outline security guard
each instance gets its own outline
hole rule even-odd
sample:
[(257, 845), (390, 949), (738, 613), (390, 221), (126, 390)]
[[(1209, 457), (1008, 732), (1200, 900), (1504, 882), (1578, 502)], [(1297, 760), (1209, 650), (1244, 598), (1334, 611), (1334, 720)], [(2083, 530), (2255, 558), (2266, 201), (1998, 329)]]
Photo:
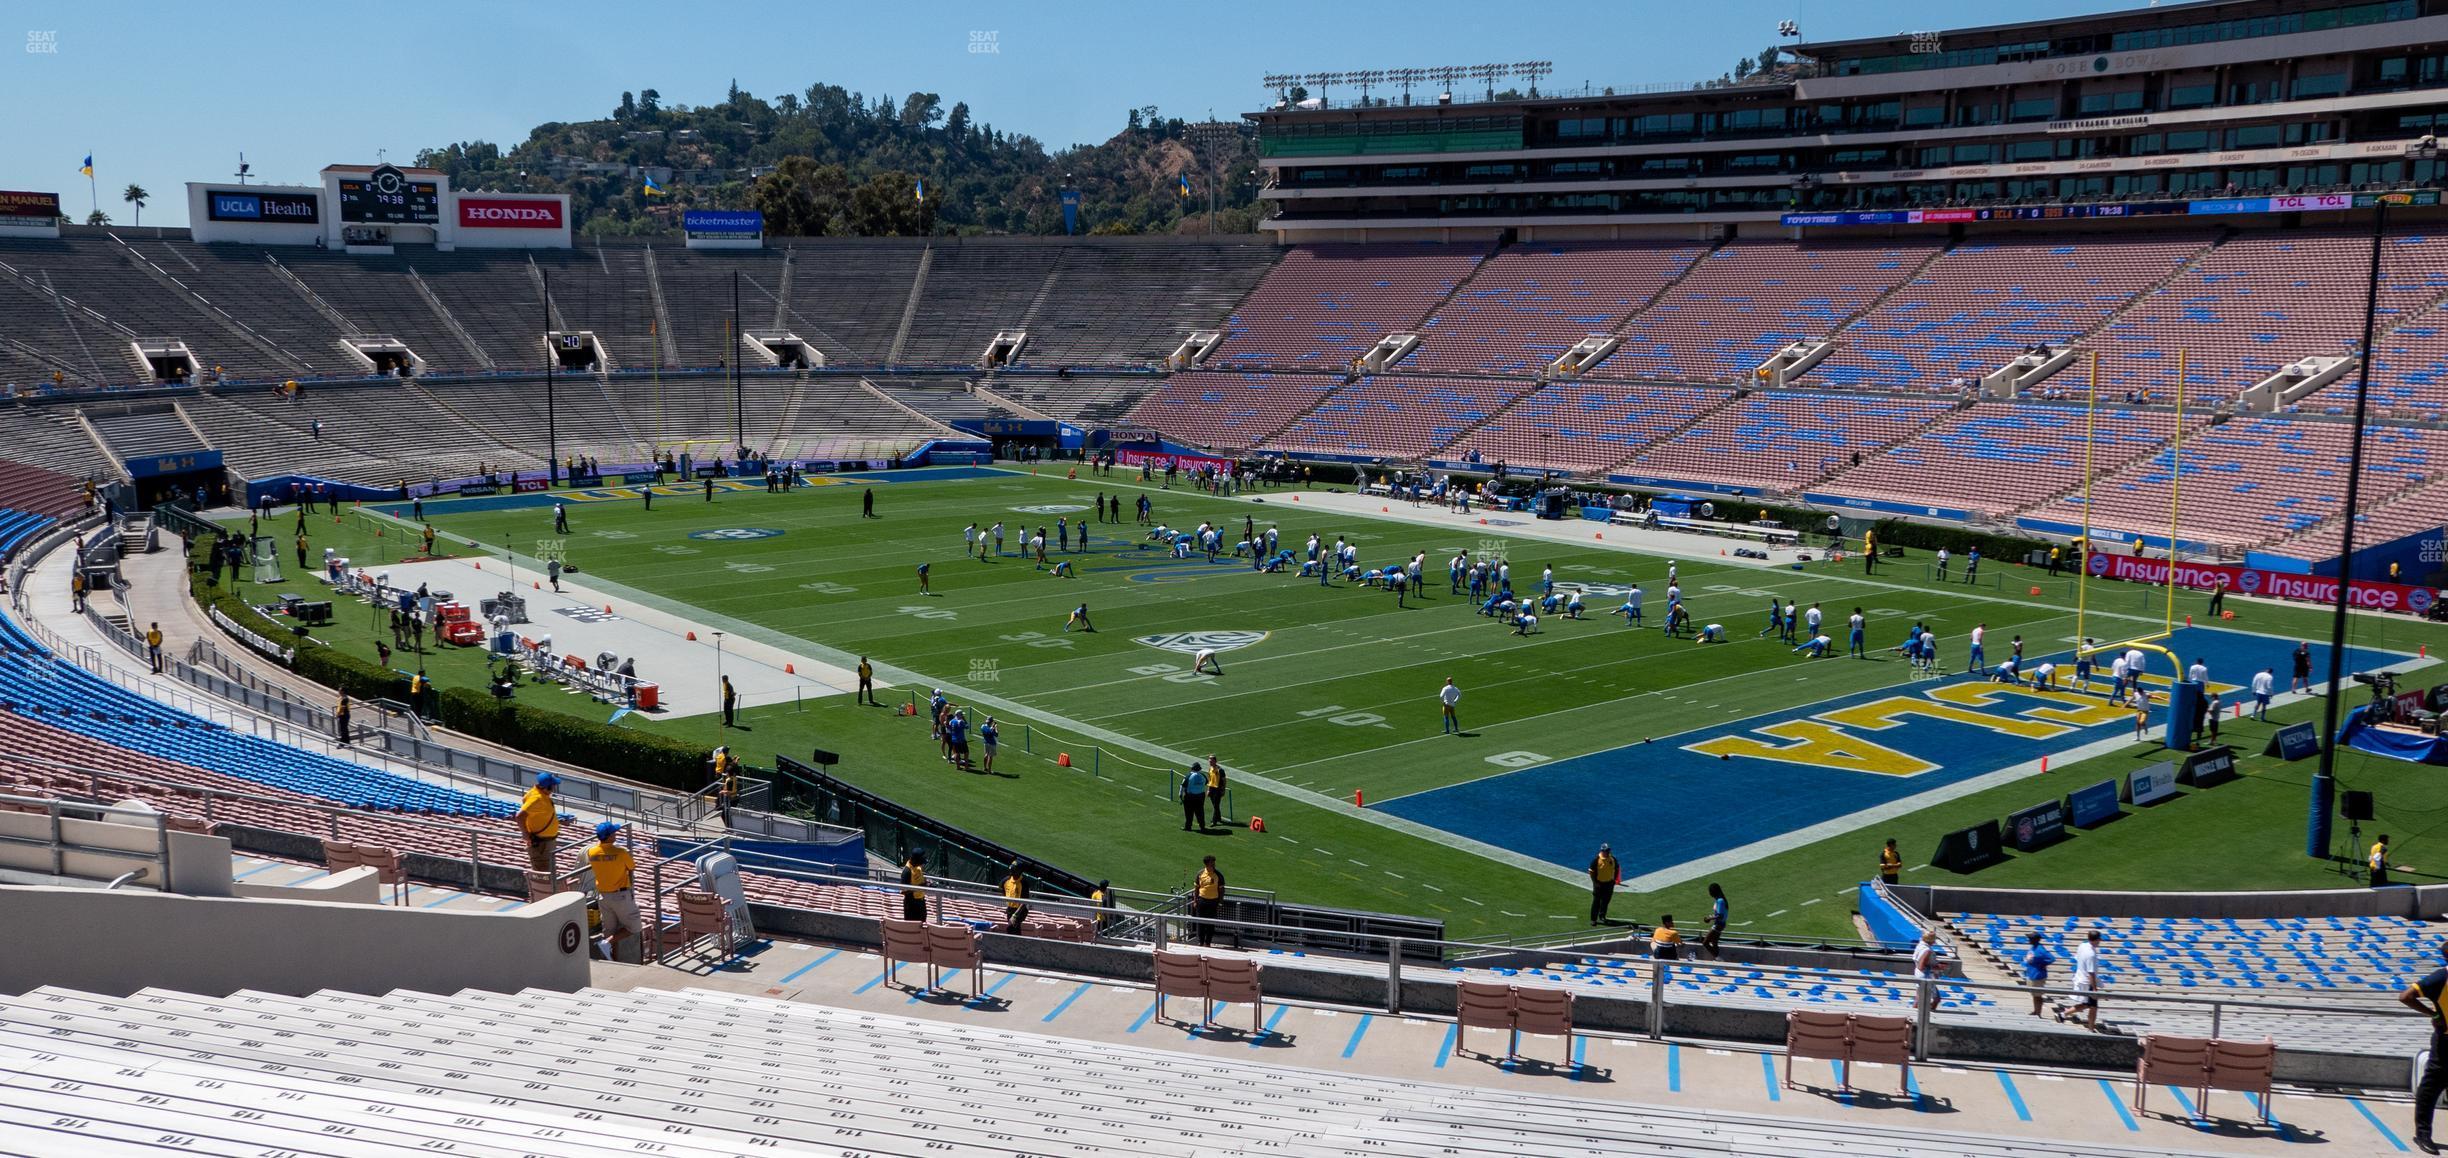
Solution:
[(1594, 926), (1606, 924), (1612, 893), (1620, 878), (1621, 868), (1619, 861), (1611, 852), (1611, 844), (1602, 843), (1587, 871), (1591, 881), (1592, 892), (1590, 923)]
[(1018, 935), (1031, 910), (1025, 902), (1030, 892), (1021, 867), (1016, 861), (1009, 868), (1001, 886), (1002, 893), (1006, 897), (1007, 917), (1006, 933)]
[(1879, 855), (1878, 871), (1881, 882), (1890, 886), (1898, 884), (1903, 866), (1895, 838), (1888, 838)]
[(527, 842), (530, 867), (535, 872), (550, 874), (555, 871), (554, 845), (559, 833), (560, 824), (552, 792), (560, 781), (557, 775), (546, 771), (537, 777), (534, 785), (525, 795), (516, 816)]
[(1215, 857), (1209, 854), (1203, 858), (1202, 866), (1195, 879), (1193, 894), (1193, 916), (1198, 919), (1198, 937), (1202, 947), (1211, 947), (1215, 930), (1213, 922), (1220, 912), (1220, 906), (1225, 887), (1225, 877), (1216, 866)]
[(905, 887), (902, 893), (902, 917), (906, 920), (924, 922), (927, 918), (926, 894), (923, 887), (926, 881), (926, 874), (921, 853), (914, 848), (905, 853), (901, 879)]
[(632, 889), (635, 863), (631, 853), (614, 841), (623, 826), (617, 821), (606, 821), (595, 826), (596, 842), (587, 848), (585, 858), (593, 872), (602, 931), (608, 941), (610, 958), (618, 960), (620, 939), (640, 933), (640, 920)]
[(2388, 848), (2389, 836), (2384, 833), (2379, 835), (2369, 852), (2367, 862), (2369, 869), (2369, 884), (2373, 887), (2384, 887), (2390, 883), (2389, 876)]

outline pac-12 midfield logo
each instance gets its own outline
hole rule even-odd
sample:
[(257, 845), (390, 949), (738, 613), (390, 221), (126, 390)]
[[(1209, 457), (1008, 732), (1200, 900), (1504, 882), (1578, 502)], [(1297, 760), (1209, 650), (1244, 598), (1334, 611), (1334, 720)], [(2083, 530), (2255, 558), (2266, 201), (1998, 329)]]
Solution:
[(1042, 515), (1061, 515), (1080, 512), (1090, 509), (1085, 505), (1077, 504), (1041, 504), (1037, 505), (1017, 506), (1009, 509), (1020, 513)]
[(1251, 646), (1265, 639), (1269, 633), (1262, 631), (1227, 630), (1172, 633), (1137, 637), (1135, 642), (1155, 648), (1192, 656), (1201, 650), (1212, 650), (1219, 653)]
[(719, 528), (691, 532), (688, 537), (695, 540), (744, 541), (766, 539), (780, 536), (784, 533), (781, 529), (754, 527), (740, 528)]

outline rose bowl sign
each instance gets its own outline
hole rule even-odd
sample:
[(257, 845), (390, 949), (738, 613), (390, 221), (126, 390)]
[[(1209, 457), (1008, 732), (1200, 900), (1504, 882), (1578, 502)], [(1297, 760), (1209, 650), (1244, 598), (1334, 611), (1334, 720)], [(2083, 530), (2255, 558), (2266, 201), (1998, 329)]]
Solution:
[(563, 227), (565, 217), (562, 203), (557, 199), (539, 199), (461, 196), (457, 199), (458, 225), (463, 228), (508, 228), (557, 230)]
[[(2335, 603), (2339, 587), (2335, 578), (2225, 565), (2182, 562), (2175, 564), (2174, 584), (2200, 590), (2226, 589), (2244, 595), (2322, 603)], [(2347, 588), (2351, 604), (2362, 609), (2424, 614), (2435, 601), (2435, 593), (2427, 587), (2355, 580)], [(2158, 585), (2169, 583), (2170, 562), (2094, 550), (2086, 567), (2096, 577)]]

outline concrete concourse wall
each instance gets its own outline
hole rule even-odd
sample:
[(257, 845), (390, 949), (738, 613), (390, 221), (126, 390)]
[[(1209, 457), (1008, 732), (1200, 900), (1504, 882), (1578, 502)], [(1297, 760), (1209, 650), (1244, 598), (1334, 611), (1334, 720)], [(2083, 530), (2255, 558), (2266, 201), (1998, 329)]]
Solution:
[(0, 955), (0, 993), (20, 993), (49, 984), (122, 997), (149, 986), (220, 997), (244, 988), (297, 996), (327, 989), (373, 994), (399, 989), (446, 994), (469, 988), (510, 992), (529, 986), (572, 992), (589, 982), (583, 896), (564, 893), (508, 912), (472, 913), (302, 900), (189, 897), (151, 892), (49, 887), (0, 887), (0, 927), (10, 930), (10, 949)]

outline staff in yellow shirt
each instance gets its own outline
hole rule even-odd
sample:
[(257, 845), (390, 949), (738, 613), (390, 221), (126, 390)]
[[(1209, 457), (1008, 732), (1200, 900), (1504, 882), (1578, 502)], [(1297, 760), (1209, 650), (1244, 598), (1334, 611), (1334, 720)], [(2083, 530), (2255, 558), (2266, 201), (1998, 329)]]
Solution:
[(1016, 861), (1009, 868), (1001, 886), (1003, 894), (1006, 898), (1007, 916), (1006, 933), (1018, 935), (1031, 910), (1025, 902), (1029, 894), (1029, 889), (1020, 865)]
[(531, 871), (550, 874), (556, 870), (555, 847), (560, 825), (553, 793), (560, 781), (557, 775), (546, 771), (537, 777), (534, 785), (525, 795), (516, 816), (527, 843)]
[(2373, 887), (2384, 887), (2390, 883), (2389, 874), (2388, 847), (2390, 837), (2384, 833), (2378, 836), (2376, 843), (2371, 846), (2367, 860), (2369, 871), (2369, 884)]
[(1218, 916), (1226, 885), (1224, 876), (1216, 866), (1216, 857), (1209, 855), (1202, 858), (1202, 866), (1194, 882), (1192, 910), (1196, 921), (1198, 938), (1202, 947), (1212, 947), (1215, 930), (1214, 921)]
[(1895, 838), (1887, 838), (1879, 855), (1878, 871), (1881, 882), (1890, 886), (1898, 884), (1903, 866)]
[(595, 827), (596, 842), (587, 848), (585, 858), (593, 873), (602, 931), (608, 940), (610, 958), (618, 960), (621, 938), (639, 934), (641, 924), (632, 889), (635, 863), (631, 853), (614, 841), (623, 826), (617, 821), (605, 821)]

